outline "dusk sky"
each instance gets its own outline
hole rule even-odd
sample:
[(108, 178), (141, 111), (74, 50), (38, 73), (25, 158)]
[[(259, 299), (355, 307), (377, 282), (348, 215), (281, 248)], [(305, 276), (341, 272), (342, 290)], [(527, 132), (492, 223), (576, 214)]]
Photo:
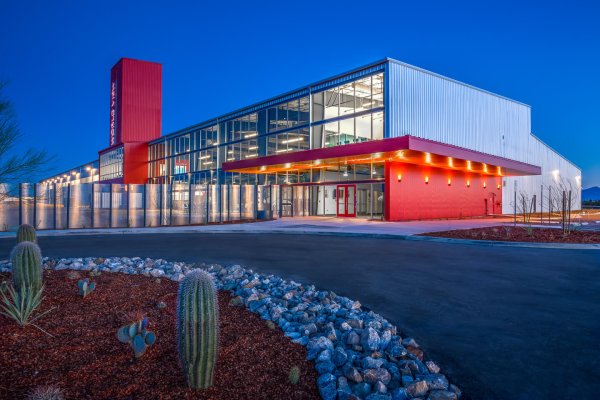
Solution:
[(196, 2), (184, 5), (177, 2), (3, 1), (0, 17), (0, 79), (9, 82), (5, 95), (12, 100), (25, 141), (21, 147), (42, 147), (58, 157), (48, 175), (96, 159), (98, 150), (108, 147), (110, 69), (122, 56), (160, 62), (163, 66), (163, 135), (250, 104), (388, 56), (526, 103), (532, 107), (532, 133), (583, 169), (583, 188), (600, 185), (600, 7), (597, 2), (543, 2), (527, 5), (521, 1), (494, 2), (493, 6), (478, 2), (403, 2), (399, 1), (353, 2), (300, 1), (296, 2)]

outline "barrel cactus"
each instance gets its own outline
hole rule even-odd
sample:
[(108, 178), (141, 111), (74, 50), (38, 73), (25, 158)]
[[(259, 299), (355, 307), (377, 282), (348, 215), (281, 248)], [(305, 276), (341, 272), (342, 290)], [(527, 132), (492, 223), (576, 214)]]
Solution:
[(217, 355), (218, 341), (218, 308), (216, 288), (213, 278), (209, 273), (203, 270), (195, 270), (186, 275), (179, 285), (177, 307), (177, 343), (180, 361), (190, 387), (196, 389), (203, 389), (212, 386)]
[(36, 243), (37, 241), (36, 231), (34, 227), (28, 224), (23, 224), (19, 226), (17, 233), (17, 243), (26, 242), (24, 241)]
[(19, 291), (26, 287), (31, 287), (34, 293), (40, 290), (42, 286), (42, 269), (41, 264), (42, 260), (41, 251), (37, 244), (26, 241), (20, 243), (15, 246), (11, 254), (12, 270), (12, 278), (14, 287)]
[(129, 343), (134, 352), (135, 357), (137, 358), (143, 355), (148, 347), (154, 344), (156, 340), (156, 335), (152, 332), (147, 330), (148, 323), (148, 319), (145, 317), (129, 325), (126, 325), (120, 328), (117, 332), (117, 339), (123, 343)]

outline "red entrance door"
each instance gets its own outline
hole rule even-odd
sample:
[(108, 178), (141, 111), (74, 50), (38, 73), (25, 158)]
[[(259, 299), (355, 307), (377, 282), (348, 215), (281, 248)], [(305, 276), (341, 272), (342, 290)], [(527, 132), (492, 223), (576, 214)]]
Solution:
[(356, 217), (356, 185), (337, 185), (337, 217)]

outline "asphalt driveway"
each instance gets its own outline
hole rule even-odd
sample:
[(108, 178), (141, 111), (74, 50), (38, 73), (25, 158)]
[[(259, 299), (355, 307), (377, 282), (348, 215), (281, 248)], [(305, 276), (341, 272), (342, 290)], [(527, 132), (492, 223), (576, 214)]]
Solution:
[[(90, 256), (144, 256), (194, 262), (239, 263), (257, 270), (316, 285), (356, 299), (395, 323), (406, 333), (416, 338), (431, 358), (438, 362), (445, 373), (473, 399), (600, 399), (600, 250), (564, 250), (502, 247), (351, 237), (259, 234), (165, 234), (45, 237), (39, 239), (44, 255), (57, 257)], [(6, 258), (15, 239), (0, 239), (0, 258)]]

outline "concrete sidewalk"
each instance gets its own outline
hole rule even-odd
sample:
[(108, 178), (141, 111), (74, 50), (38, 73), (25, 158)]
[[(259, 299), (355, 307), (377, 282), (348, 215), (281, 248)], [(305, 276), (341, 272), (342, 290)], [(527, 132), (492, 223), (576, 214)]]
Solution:
[[(407, 236), (430, 232), (476, 228), (501, 225), (512, 222), (510, 218), (467, 219), (463, 220), (443, 220), (392, 222), (375, 221), (355, 218), (317, 217), (295, 217), (252, 223), (192, 226), (171, 226), (144, 228), (116, 228), (49, 230), (38, 230), (38, 236), (102, 235), (109, 234), (149, 234), (174, 233), (286, 233), (358, 235), (393, 236)], [(14, 238), (14, 232), (0, 232), (0, 238), (9, 237)]]

